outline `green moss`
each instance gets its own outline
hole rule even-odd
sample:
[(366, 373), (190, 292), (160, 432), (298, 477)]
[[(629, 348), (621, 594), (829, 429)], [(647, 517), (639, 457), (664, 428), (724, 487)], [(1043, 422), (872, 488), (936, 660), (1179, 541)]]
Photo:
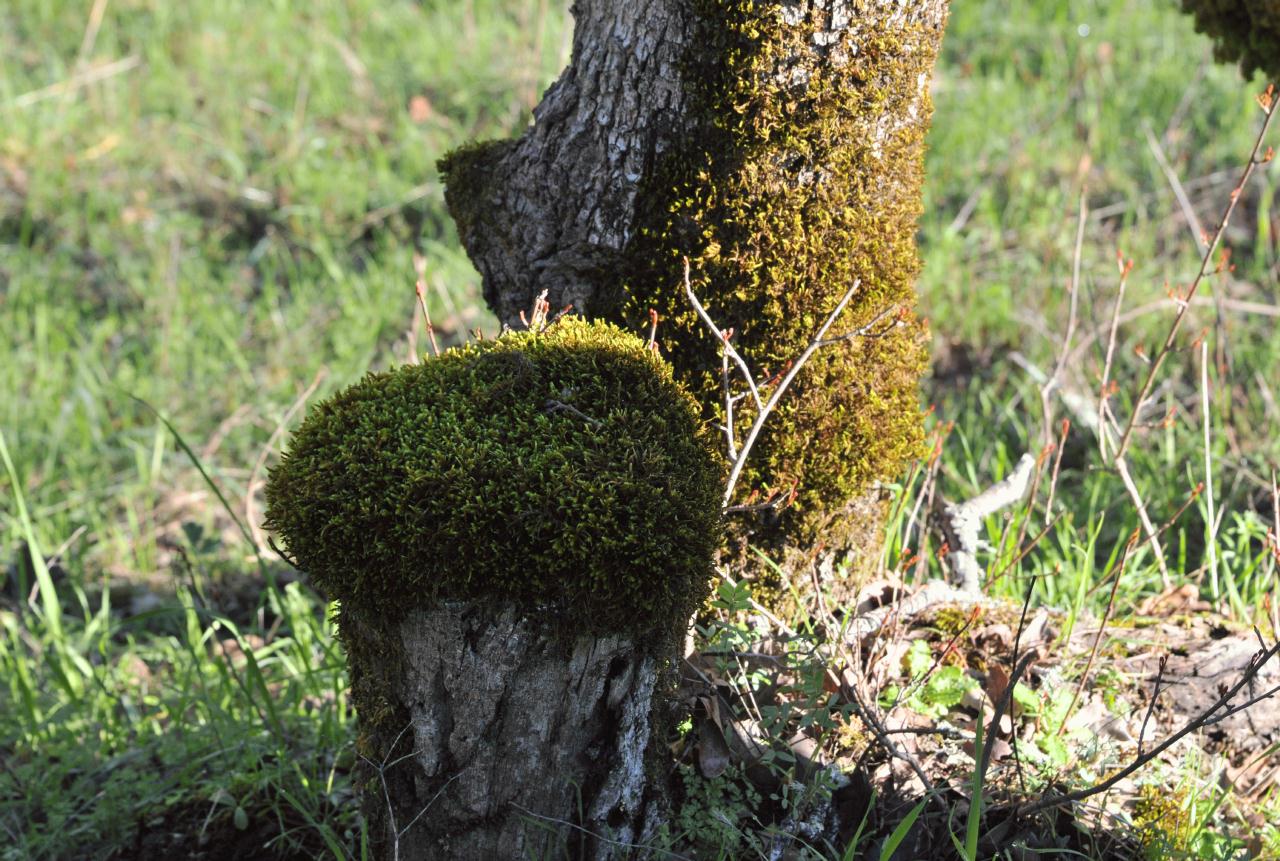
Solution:
[(1194, 16), (1197, 30), (1214, 39), (1216, 58), (1224, 62), (1238, 62), (1246, 78), (1258, 70), (1273, 78), (1280, 77), (1280, 0), (1182, 0), (1182, 10)]
[(566, 318), (540, 333), (523, 332), (449, 351), (438, 358), (370, 376), (311, 410), (267, 484), (267, 521), (321, 590), (367, 618), (394, 620), (413, 607), (429, 608), (444, 600), (494, 600), (527, 610), (531, 617), (571, 628), (574, 634), (663, 631), (688, 617), (708, 591), (711, 558), (719, 537), (719, 492), (723, 477), (695, 405), (673, 380), (669, 368), (638, 339), (612, 326)]
[[(797, 357), (848, 287), (861, 285), (833, 333), (864, 327), (885, 309), (897, 308), (887, 333), (825, 348), (814, 356), (767, 425), (740, 485), (742, 494), (796, 494), (792, 505), (751, 525), (752, 541), (767, 550), (842, 548), (864, 541), (868, 518), (879, 528), (879, 506), (864, 504), (866, 518), (848, 516), (853, 502), (921, 452), (923, 433), (916, 386), (926, 364), (924, 327), (911, 315), (918, 262), (914, 241), (922, 178), (922, 140), (930, 104), (919, 88), (933, 67), (938, 31), (908, 22), (872, 35), (845, 35), (821, 52), (811, 44), (819, 22), (784, 22), (780, 5), (735, 0), (696, 0), (698, 24), (686, 71), (698, 126), (641, 193), (645, 208), (636, 237), (617, 275), (625, 296), (614, 315), (632, 326), (640, 326), (651, 307), (663, 314), (659, 336), (680, 377), (702, 403), (708, 419), (724, 419), (718, 348), (688, 306), (680, 285), (683, 256), (691, 259), (693, 288), (722, 327), (735, 329), (735, 345), (757, 372), (777, 373)], [(926, 117), (886, 136), (879, 131), (886, 115), (905, 116), (913, 106)], [(745, 403), (735, 417), (741, 428), (755, 416)]]
[(445, 186), (446, 201), (460, 237), (470, 236), (483, 229), (483, 216), (490, 199), (488, 191), (491, 180), (491, 167), (514, 143), (503, 139), (468, 143), (451, 150), (437, 161), (437, 169)]
[(1183, 856), (1189, 848), (1195, 827), (1187, 808), (1185, 787), (1145, 784), (1140, 789), (1137, 797), (1133, 803), (1133, 820), (1148, 858), (1157, 859)]

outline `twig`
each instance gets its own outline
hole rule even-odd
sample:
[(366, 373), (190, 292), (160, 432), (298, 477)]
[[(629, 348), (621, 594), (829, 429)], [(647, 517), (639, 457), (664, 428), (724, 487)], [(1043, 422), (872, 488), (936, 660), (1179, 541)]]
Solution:
[(1265, 113), (1265, 118), (1242, 173), (1231, 193), (1229, 202), (1213, 235), (1205, 245), (1197, 274), (1185, 293), (1177, 299), (1178, 310), (1160, 349), (1151, 359), (1147, 374), (1140, 389), (1113, 456), (1113, 463), (1136, 509), (1161, 572), (1163, 585), (1167, 589), (1171, 584), (1167, 563), (1162, 549), (1140, 493), (1130, 473), (1125, 456), (1138, 423), (1141, 411), (1151, 394), (1157, 374), (1174, 347), (1177, 335), (1199, 287), (1209, 273), (1209, 267), (1247, 183), (1257, 165), (1270, 159), (1271, 152), (1260, 158), (1261, 148), (1280, 104), (1273, 87), (1269, 89), (1260, 100)]
[[(1171, 585), (1170, 575), (1159, 538), (1159, 533), (1150, 518), (1147, 508), (1139, 490), (1129, 470), (1128, 463), (1122, 454), (1116, 456), (1115, 467), (1139, 517), (1140, 522), (1150, 545), (1161, 574), (1163, 588), (1168, 589)], [(1137, 415), (1136, 408), (1133, 415)]]
[(983, 747), (979, 769), (978, 785), (983, 785), (995, 746), (991, 740), (995, 738), (999, 727), (1000, 721), (1009, 707), (1015, 685), (1036, 657), (1035, 652), (1029, 652), (1016, 662), (1009, 677), (1008, 684), (995, 705), (995, 710), (984, 737), (986, 741)]
[[(767, 608), (748, 595), (747, 599), (752, 608), (774, 624), (781, 631), (792, 638), (800, 636), (793, 628)], [(725, 569), (721, 569), (717, 572), (721, 580), (734, 588), (738, 588), (738, 583)]]
[[(861, 337), (878, 337), (899, 324), (895, 321), (882, 331), (873, 332), (882, 320), (897, 310), (896, 305), (884, 309), (863, 326), (838, 336), (828, 338), (827, 333), (846, 308), (861, 284), (860, 278), (853, 282), (804, 350), (775, 384), (767, 401), (763, 400), (751, 369), (731, 343), (732, 329), (724, 332), (717, 326), (692, 289), (689, 259), (683, 259), (683, 273), (685, 293), (693, 308), (720, 344), (722, 353), (722, 375), (726, 382), (725, 387), (727, 419), (725, 430), (730, 437), (729, 448), (732, 464), (722, 500), (723, 508), (729, 509), (736, 486), (754, 445), (765, 423), (802, 368), (819, 349)], [(728, 385), (727, 360), (733, 360), (746, 382), (758, 410), (741, 446), (735, 449), (732, 424), (732, 411), (735, 398), (730, 394)]]
[(1097, 438), (1101, 455), (1104, 461), (1108, 459), (1107, 448), (1111, 438), (1107, 421), (1109, 389), (1111, 382), (1110, 377), (1113, 364), (1117, 335), (1120, 322), (1120, 313), (1127, 285), (1128, 277), (1133, 267), (1132, 260), (1125, 262), (1122, 254), (1117, 254), (1117, 262), (1120, 272), (1119, 284), (1108, 333), (1108, 338), (1102, 374), (1097, 413), (1099, 417)]
[(942, 520), (952, 546), (948, 555), (952, 568), (952, 581), (964, 591), (976, 593), (981, 590), (983, 570), (975, 558), (979, 541), (979, 529), (982, 519), (1020, 500), (1027, 491), (1036, 461), (1029, 453), (1024, 453), (1010, 474), (966, 502), (947, 505), (942, 512)]
[(1144, 767), (1187, 735), (1220, 722), (1228, 717), (1280, 692), (1279, 685), (1235, 707), (1226, 707), (1243, 689), (1255, 680), (1261, 668), (1280, 652), (1280, 641), (1270, 647), (1255, 654), (1244, 669), (1240, 679), (1199, 715), (1185, 723), (1181, 728), (1144, 754), (1100, 783), (1072, 792), (1046, 796), (1018, 810), (1021, 814), (1031, 815), (1065, 804), (1077, 802), (1107, 791)]
[(1092, 643), (1089, 655), (1083, 672), (1067, 708), (1063, 714), (1060, 726), (1065, 726), (1067, 721), (1072, 714), (1081, 696), (1095, 661), (1101, 641), (1113, 611), (1119, 584), (1133, 547), (1137, 544), (1138, 534), (1131, 535), (1123, 550), (1118, 564), (1102, 619)]
[(1168, 655), (1162, 655), (1160, 658), (1151, 696), (1137, 740), (1137, 755), (1141, 757), (1146, 730), (1154, 711), (1155, 706), (1161, 692), (1161, 684), (1168, 660)]
[(1201, 340), (1201, 386), (1204, 483), (1207, 509), (1206, 526), (1206, 560), (1205, 565), (1210, 575), (1211, 593), (1216, 604), (1220, 598), (1217, 550), (1216, 517), (1212, 463), (1212, 450), (1208, 348), (1208, 344)]
[(1069, 418), (1061, 421), (1061, 433), (1057, 445), (1053, 466), (1051, 470), (1049, 489), (1045, 505), (1045, 516), (1046, 528), (1056, 519), (1053, 513), (1053, 506), (1063, 458), (1071, 425)]
[(1072, 274), (1069, 293), (1069, 316), (1059, 355), (1047, 382), (1041, 387), (1041, 398), (1044, 421), (1043, 432), (1044, 442), (1047, 446), (1052, 440), (1052, 418), (1051, 399), (1053, 392), (1060, 384), (1077, 325), (1080, 284), (1080, 277), (1085, 229), (1088, 216), (1087, 194), (1082, 188), (1079, 199), (1078, 223), (1073, 254)]
[(353, 242), (357, 240), (369, 230), (414, 203), (433, 194), (439, 194), (441, 187), (439, 181), (430, 181), (418, 185), (410, 189), (397, 201), (370, 211), (359, 222), (348, 234), (348, 239)]
[[(1143, 130), (1152, 153), (1169, 183), (1197, 246), (1203, 248), (1208, 241), (1208, 234), (1204, 229), (1176, 172), (1168, 160), (1160, 143), (1155, 137), (1149, 123), (1144, 120)], [(1215, 351), (1221, 365), (1229, 362), (1225, 332), (1225, 316), (1221, 289), (1213, 289), (1212, 294), (1215, 310)]]
[(853, 686), (845, 683), (841, 679), (840, 686), (845, 689), (848, 699), (858, 717), (871, 731), (880, 745), (890, 756), (906, 763), (920, 781), (930, 799), (943, 811), (947, 810), (946, 804), (918, 761), (909, 753), (901, 748), (889, 737), (889, 733), (883, 723), (862, 701), (860, 696)]
[(424, 255), (414, 252), (413, 263), (416, 275), (415, 290), (419, 305), (423, 316), (425, 328), (429, 338), (434, 356), (438, 358), (441, 353), (436, 339), (434, 327), (428, 310), (425, 298), (426, 286), (426, 259)]
[(1141, 125), (1149, 147), (1158, 164), (1168, 181), (1197, 246), (1202, 248), (1208, 240), (1208, 234), (1204, 229), (1177, 174), (1168, 160), (1163, 148), (1154, 135), (1149, 122), (1145, 121)]
[[(860, 285), (860, 281), (856, 281), (850, 287), (820, 329), (817, 335), (774, 389), (769, 398), (755, 418), (730, 472), (722, 502), (726, 507), (731, 499), (742, 470), (766, 420), (772, 412), (783, 395), (812, 355), (825, 344), (823, 340), (831, 325), (842, 312)], [(864, 334), (887, 312), (882, 312), (866, 326), (846, 337)]]
[(1118, 461), (1126, 452), (1131, 441), (1141, 406), (1150, 394), (1156, 377), (1163, 363), (1173, 348), (1178, 333), (1196, 292), (1208, 273), (1210, 263), (1220, 243), (1237, 205), (1243, 195), (1243, 190), (1258, 164), (1264, 163), (1267, 159), (1259, 157), (1265, 140), (1280, 105), (1280, 98), (1273, 89), (1268, 91), (1267, 100), (1264, 108), (1265, 119), (1256, 138), (1247, 163), (1231, 193), (1229, 202), (1214, 233), (1206, 245), (1197, 274), (1179, 303), (1179, 307), (1162, 347), (1153, 357), (1144, 382), (1134, 403), (1134, 408), (1122, 434), (1115, 457)]
[(392, 836), (392, 858), (399, 861), (401, 839), (433, 805), (450, 785), (462, 775), (464, 769), (451, 776), (415, 816), (402, 828), (397, 827), (395, 815), (385, 774), (391, 768), (416, 755), (418, 751), (414, 750), (391, 761), (391, 756), (408, 730), (412, 728), (412, 723), (407, 723), (392, 742), (380, 763), (376, 763), (366, 756), (360, 754), (360, 759), (376, 771), (382, 789)]
[(742, 357), (730, 342), (731, 332), (727, 334), (719, 329), (693, 291), (691, 283), (689, 259), (684, 257), (683, 264), (684, 287), (687, 297), (697, 313), (719, 343), (724, 354), (736, 364), (749, 388), (758, 410), (764, 410), (764, 405), (752, 372)]
[(554, 399), (550, 399), (545, 402), (544, 408), (547, 413), (563, 412), (567, 412), (585, 421), (593, 427), (598, 427), (602, 424), (602, 420), (591, 417), (572, 405)]
[(92, 52), (97, 39), (109, 0), (94, 0), (74, 65), (77, 69), (81, 68), (84, 62)]

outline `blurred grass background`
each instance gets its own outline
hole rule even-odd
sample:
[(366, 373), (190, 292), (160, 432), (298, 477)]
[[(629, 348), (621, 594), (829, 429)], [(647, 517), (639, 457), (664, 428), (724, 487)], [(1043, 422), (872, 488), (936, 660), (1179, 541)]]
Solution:
[[(9, 0), (0, 11), (0, 433), (15, 468), (0, 497), (4, 687), (0, 687), (0, 822), (16, 843), (3, 857), (72, 856), (96, 833), (98, 857), (130, 852), (168, 827), (270, 835), (277, 850), (356, 852), (358, 827), (342, 789), (350, 743), (340, 660), (316, 599), (298, 584), (264, 593), (251, 549), (153, 407), (169, 419), (246, 523), (253, 524), (251, 487), (301, 405), (413, 354), (414, 249), (426, 256), (431, 316), (447, 342), (492, 325), (444, 208), (434, 161), (469, 139), (515, 135), (569, 54), (569, 19), (562, 3), (545, 0), (213, 0), (198, 4), (153, 0)], [(1214, 226), (1257, 131), (1259, 82), (1212, 63), (1210, 47), (1170, 2), (957, 1), (934, 87), (919, 303), (935, 334), (935, 373), (923, 396), (954, 429), (945, 442), (940, 487), (960, 497), (1004, 474), (1024, 450), (1038, 451), (1045, 432), (1033, 368), (1052, 369), (1066, 323), (1079, 202), (1086, 200), (1078, 338), (1102, 333), (1068, 370), (1065, 387), (1092, 398), (1117, 282), (1116, 251), (1135, 261), (1124, 307), (1143, 308), (1194, 276), (1200, 254), (1155, 153), (1164, 152), (1204, 224)], [(1268, 615), (1276, 571), (1265, 541), (1277, 455), (1278, 293), (1277, 162), (1260, 170), (1227, 237), (1237, 268), (1211, 285), (1234, 302), (1225, 321), (1231, 367), (1213, 370), (1212, 450), (1217, 509), (1194, 505), (1167, 538), (1171, 565), (1239, 616)], [(1077, 429), (1056, 496), (1062, 519), (1014, 574), (1041, 574), (1040, 598), (1079, 609), (1106, 603), (1098, 584), (1136, 520), (1117, 478), (1090, 459), (1091, 438)], [(1204, 474), (1196, 353), (1176, 352), (1158, 397), (1168, 426), (1143, 431), (1131, 460), (1155, 521), (1170, 518)], [(1167, 300), (1121, 329), (1120, 404), (1139, 377), (1173, 312)], [(56, 638), (21, 593), (43, 568), (68, 605)], [(993, 567), (1014, 559), (1019, 521), (992, 519)], [(1124, 569), (1133, 601), (1162, 586), (1152, 558)], [(1206, 546), (1216, 542), (1223, 586), (1202, 576)], [(1195, 308), (1188, 332), (1213, 325), (1212, 308)], [(890, 565), (918, 539), (904, 531), (891, 546)], [(998, 589), (1019, 595), (1022, 581), (1009, 576)]]

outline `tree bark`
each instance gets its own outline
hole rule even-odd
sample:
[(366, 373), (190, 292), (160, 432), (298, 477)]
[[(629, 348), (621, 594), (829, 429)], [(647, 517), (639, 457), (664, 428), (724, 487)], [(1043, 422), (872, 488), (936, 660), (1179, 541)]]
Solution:
[(400, 861), (435, 859), (559, 858), (601, 859), (627, 857), (633, 846), (646, 842), (662, 817), (666, 788), (655, 763), (653, 715), (667, 662), (625, 637), (581, 638), (566, 644), (511, 610), (495, 613), (492, 607), (456, 605), (430, 611), (415, 611), (389, 631), (376, 620), (344, 618), (343, 627), (357, 699), (381, 705), (362, 714), (366, 814), (378, 857)]
[[(641, 329), (652, 307), (663, 315), (658, 341), (713, 422), (726, 420), (718, 347), (685, 304), (680, 287), (680, 258), (691, 258), (700, 297), (761, 378), (798, 356), (812, 332), (852, 283), (861, 286), (839, 325), (848, 332), (892, 310), (898, 326), (879, 339), (852, 339), (815, 358), (792, 386), (778, 418), (767, 425), (738, 500), (772, 498), (790, 503), (743, 521), (739, 535), (789, 563), (803, 589), (812, 582), (806, 564), (853, 554), (856, 569), (876, 566), (884, 509), (879, 483), (893, 477), (922, 447), (917, 385), (924, 363), (924, 330), (911, 315), (915, 269), (914, 231), (921, 200), (923, 138), (931, 113), (927, 84), (945, 24), (947, 0), (576, 0), (572, 61), (535, 110), (533, 123), (520, 139), (468, 146), (443, 159), (447, 201), (465, 247), (482, 275), (484, 297), (503, 322), (513, 325), (543, 290), (553, 305)], [(754, 417), (749, 400), (738, 405), (739, 428)]]

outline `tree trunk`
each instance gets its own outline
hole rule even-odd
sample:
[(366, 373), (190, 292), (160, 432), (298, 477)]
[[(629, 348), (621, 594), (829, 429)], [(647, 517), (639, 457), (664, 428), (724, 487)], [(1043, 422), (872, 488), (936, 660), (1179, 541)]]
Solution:
[(415, 611), (390, 630), (378, 620), (343, 617), (343, 628), (357, 700), (380, 705), (361, 712), (361, 750), (366, 762), (366, 815), (378, 857), (400, 861), (438, 859), (561, 858), (602, 859), (628, 856), (628, 848), (647, 841), (662, 817), (665, 791), (656, 761), (652, 720), (664, 661), (625, 637), (582, 638), (568, 644), (555, 640), (513, 610), (495, 613), (490, 606), (455, 605), (431, 611)]
[[(762, 381), (797, 357), (824, 318), (853, 284), (859, 287), (833, 333), (888, 319), (882, 331), (825, 348), (805, 367), (755, 447), (737, 502), (772, 500), (777, 505), (741, 521), (738, 549), (748, 540), (787, 563), (803, 588), (812, 582), (807, 565), (852, 554), (856, 569), (867, 571), (878, 562), (884, 505), (879, 485), (920, 452), (923, 434), (916, 387), (924, 365), (924, 328), (914, 319), (915, 229), (921, 198), (923, 139), (931, 112), (927, 85), (946, 19), (947, 0), (576, 0), (572, 63), (546, 93), (521, 139), (466, 146), (442, 160), (447, 201), (464, 245), (482, 275), (485, 298), (504, 323), (513, 325), (543, 290), (552, 304), (643, 330), (652, 308), (662, 315), (658, 341), (711, 420), (726, 421), (718, 345), (688, 307), (681, 286), (683, 257), (691, 260), (695, 291)], [(750, 400), (741, 401), (733, 418), (740, 429), (755, 417)]]

